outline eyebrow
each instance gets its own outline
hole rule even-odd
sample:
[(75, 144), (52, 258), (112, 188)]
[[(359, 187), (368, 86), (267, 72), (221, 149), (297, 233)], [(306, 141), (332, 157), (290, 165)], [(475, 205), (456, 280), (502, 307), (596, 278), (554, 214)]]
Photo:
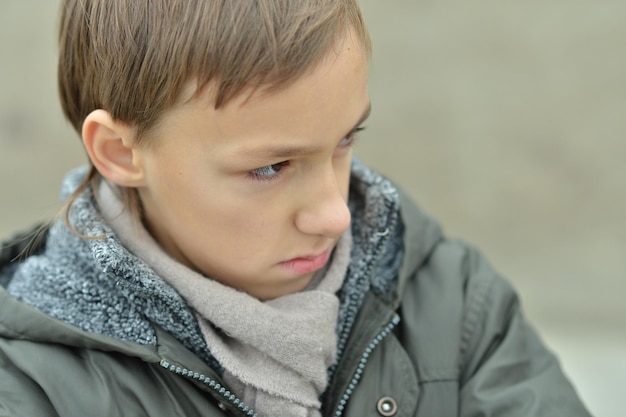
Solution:
[[(314, 146), (290, 146), (276, 145), (274, 146), (268, 146), (260, 148), (242, 149), (239, 153), (240, 156), (257, 158), (261, 159), (288, 158), (300, 155), (314, 154), (320, 151), (322, 147)], [(358, 121), (347, 133), (348, 134), (358, 128), (371, 114), (371, 102), (368, 102), (368, 104)]]

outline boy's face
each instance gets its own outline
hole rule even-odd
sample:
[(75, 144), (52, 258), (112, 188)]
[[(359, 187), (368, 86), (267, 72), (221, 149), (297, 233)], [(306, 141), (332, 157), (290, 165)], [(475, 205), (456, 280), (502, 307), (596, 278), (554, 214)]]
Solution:
[(166, 114), (151, 140), (157, 146), (138, 149), (136, 155), (145, 175), (143, 186), (138, 189), (145, 212), (146, 226), (163, 248), (172, 256), (189, 267), (225, 284), (244, 291), (260, 299), (272, 299), (304, 289), (316, 271), (323, 266), (340, 236), (349, 228), (350, 216), (347, 205), (351, 159), (351, 141), (353, 132), (370, 112), (367, 88), (367, 59), (360, 46), (348, 35), (329, 55), (319, 67), (278, 93), (243, 95), (216, 111), (207, 96), (177, 106)]

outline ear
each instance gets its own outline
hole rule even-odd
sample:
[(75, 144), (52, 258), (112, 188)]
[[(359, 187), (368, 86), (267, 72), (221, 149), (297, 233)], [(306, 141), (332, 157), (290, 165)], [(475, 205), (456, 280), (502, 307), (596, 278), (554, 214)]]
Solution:
[(135, 135), (135, 129), (121, 121), (115, 121), (107, 111), (99, 109), (93, 111), (84, 120), (82, 130), (82, 139), (86, 150), (94, 166), (104, 178), (122, 187), (138, 187), (144, 185), (145, 179), (141, 162), (139, 149), (134, 145)]

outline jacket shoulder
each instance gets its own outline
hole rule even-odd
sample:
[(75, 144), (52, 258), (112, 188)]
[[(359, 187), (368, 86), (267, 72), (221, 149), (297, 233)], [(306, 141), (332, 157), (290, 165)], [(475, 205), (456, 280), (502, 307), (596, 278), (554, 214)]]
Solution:
[(458, 408), (461, 416), (500, 414), (510, 416), (533, 416), (554, 415), (589, 416), (560, 367), (557, 359), (548, 349), (524, 316), (517, 293), (509, 281), (502, 277), (476, 248), (462, 241), (442, 238), (407, 281), (401, 306), (405, 344), (413, 360), (422, 383), (447, 381), (458, 387)]

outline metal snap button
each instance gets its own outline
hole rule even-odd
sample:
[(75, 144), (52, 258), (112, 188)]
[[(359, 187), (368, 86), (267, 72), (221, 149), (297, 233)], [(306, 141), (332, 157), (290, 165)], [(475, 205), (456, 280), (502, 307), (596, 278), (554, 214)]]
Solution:
[(396, 401), (391, 397), (386, 396), (378, 400), (377, 406), (377, 410), (381, 416), (388, 417), (394, 416), (397, 412), (398, 409)]

